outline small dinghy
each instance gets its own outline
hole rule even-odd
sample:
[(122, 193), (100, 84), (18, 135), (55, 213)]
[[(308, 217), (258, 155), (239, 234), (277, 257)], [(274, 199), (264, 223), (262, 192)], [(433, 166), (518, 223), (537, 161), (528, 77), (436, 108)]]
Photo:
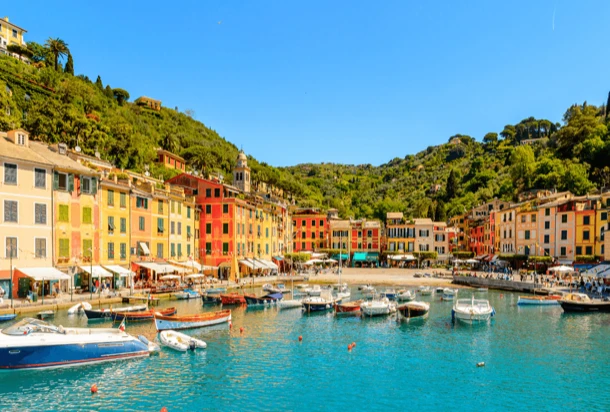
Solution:
[(55, 312), (52, 310), (48, 310), (46, 311), (42, 311), (37, 314), (38, 319), (44, 320), (45, 319), (52, 318), (55, 316)]
[(91, 310), (92, 306), (87, 302), (82, 302), (72, 306), (69, 310), (68, 308), (68, 313), (69, 315), (80, 314), (84, 314), (84, 309)]
[(15, 319), (17, 316), (17, 314), (2, 314), (4, 315), (0, 315), (0, 322), (10, 321), (11, 320)]
[(186, 352), (187, 350), (194, 351), (197, 349), (205, 349), (208, 345), (203, 341), (182, 333), (172, 330), (167, 330), (160, 332), (159, 337), (160, 341), (163, 345), (175, 350), (183, 352)]
[(291, 299), (293, 300), (281, 300), (277, 302), (277, 308), (282, 309), (301, 308), (303, 304), (301, 300), (295, 299)]

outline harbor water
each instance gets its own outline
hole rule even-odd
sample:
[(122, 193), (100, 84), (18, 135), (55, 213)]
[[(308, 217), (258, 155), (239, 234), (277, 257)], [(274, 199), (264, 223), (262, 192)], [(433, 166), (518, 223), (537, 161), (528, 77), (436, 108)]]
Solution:
[[(264, 411), (359, 410), (379, 411), (417, 409), (422, 410), (610, 410), (608, 361), (610, 357), (610, 314), (565, 314), (560, 307), (517, 307), (517, 294), (495, 292), (479, 293), (460, 289), (459, 297), (476, 296), (489, 299), (497, 312), (490, 324), (472, 325), (451, 322), (452, 303), (442, 301), (435, 295), (417, 298), (432, 303), (428, 319), (397, 322), (396, 317), (364, 318), (353, 316), (336, 316), (332, 313), (303, 314), (300, 309), (278, 310), (273, 307), (261, 309), (233, 308), (233, 329), (226, 325), (186, 332), (207, 342), (207, 349), (183, 354), (163, 347), (160, 354), (149, 358), (70, 368), (0, 373), (0, 411), (158, 411), (165, 406), (169, 411), (232, 410)], [(66, 326), (108, 327), (110, 323), (89, 323), (84, 316), (70, 316), (61, 311), (52, 322)], [(179, 314), (195, 313), (215, 307), (203, 308), (200, 300), (163, 302), (161, 306), (177, 306)], [(155, 339), (154, 323), (127, 324), (127, 332)], [(93, 395), (89, 391), (92, 384), (97, 384), (99, 392)], [(356, 347), (348, 352), (348, 344), (356, 341)], [(358, 292), (354, 287), (351, 295), (356, 299)]]

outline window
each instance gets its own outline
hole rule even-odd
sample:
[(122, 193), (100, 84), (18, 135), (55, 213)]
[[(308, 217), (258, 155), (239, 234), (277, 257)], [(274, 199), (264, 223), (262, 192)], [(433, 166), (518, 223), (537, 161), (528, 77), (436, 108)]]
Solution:
[(141, 216), (140, 218), (139, 216), (139, 229), (140, 231), (144, 231), (145, 229), (145, 218)]
[(120, 207), (122, 208), (126, 208), (126, 194), (124, 193), (120, 193)]
[(206, 198), (208, 198), (212, 197), (212, 194), (211, 189), (207, 188), (205, 194), (206, 192)]
[(59, 205), (59, 219), (57, 219), (61, 222), (69, 222), (69, 206), (67, 205)]
[(312, 232), (311, 239), (316, 239), (316, 233), (314, 232)]
[(583, 225), (589, 225), (590, 223), (590, 216), (583, 216)]
[(171, 222), (170, 225), (170, 234), (173, 235), (175, 234), (175, 222)]
[(600, 220), (601, 219), (603, 221), (607, 221), (608, 219), (608, 213), (606, 212), (601, 212)]
[(68, 191), (72, 192), (74, 189), (74, 175), (70, 174), (55, 172), (54, 175), (54, 181), (53, 183), (54, 189), (59, 190)]
[(158, 243), (157, 246), (157, 258), (163, 258), (163, 245), (162, 243)]
[(227, 204), (223, 204), (222, 207), (223, 210), (223, 214), (225, 214), (229, 213), (229, 205)]
[(219, 188), (215, 188), (214, 191), (214, 196), (215, 198), (219, 198), (220, 196), (220, 190)]
[(177, 206), (178, 212), (178, 214), (181, 214), (182, 212), (182, 203), (180, 202), (178, 202), (178, 208)]
[(187, 206), (187, 218), (189, 218), (190, 220), (191, 216), (191, 207), (189, 206)]
[(18, 165), (14, 164), (5, 163), (4, 166), (4, 183), (7, 184), (12, 185), (16, 185), (17, 183), (17, 166)]
[(177, 234), (180, 235), (182, 234), (182, 226), (181, 222), (178, 222), (177, 225)]
[(206, 223), (206, 234), (211, 234), (212, 232), (212, 224), (210, 223)]
[(126, 251), (127, 250), (126, 243), (120, 243), (120, 259), (122, 260), (126, 259), (127, 256)]
[(228, 223), (223, 223), (223, 234), (228, 234), (229, 232), (229, 227)]
[(560, 250), (560, 256), (566, 256), (566, 247), (561, 247)]
[(113, 242), (109, 242), (107, 245), (108, 260), (109, 259), (114, 259), (114, 244)]
[(316, 221), (314, 220), (312, 220), (311, 226), (314, 227), (316, 226)]
[(427, 244), (420, 244), (419, 247), (419, 251), (421, 252), (425, 252), (429, 251), (429, 245)]
[(176, 202), (172, 200), (170, 201), (171, 203), (170, 202), (171, 208), (171, 212), (172, 214), (175, 213), (175, 204)]
[(567, 240), (567, 230), (562, 230), (561, 233), (561, 240)]
[(526, 223), (526, 215), (521, 215), (521, 223)]
[(108, 231), (111, 233), (113, 233), (115, 229), (114, 217), (113, 216), (109, 216), (108, 219)]
[(88, 257), (91, 258), (92, 256), (93, 249), (92, 244), (92, 239), (83, 239), (82, 244), (82, 253), (84, 257)]
[(588, 230), (584, 230), (583, 233), (583, 240), (587, 241), (590, 240), (590, 231)]
[(6, 245), (5, 254), (6, 258), (17, 258), (18, 254), (17, 238), (15, 237), (6, 237)]
[(586, 255), (593, 255), (593, 253), (592, 246), (586, 246), (585, 251)]
[(35, 187), (38, 188), (46, 188), (46, 170), (44, 169), (35, 168), (34, 170), (35, 178)]
[(108, 206), (114, 206), (114, 191), (112, 190), (108, 190), (107, 193), (108, 198), (107, 201)]
[(158, 214), (163, 214), (164, 212), (164, 207), (163, 202), (164, 201), (160, 200), (158, 202)]
[[(157, 218), (157, 233), (159, 234), (163, 234), (164, 232), (164, 222), (163, 218)], [(173, 226), (173, 221), (172, 224)]]
[(545, 216), (550, 216), (550, 208), (546, 208), (545, 211)]
[(223, 255), (224, 255), (228, 254), (229, 250), (229, 243), (225, 242), (224, 241), (222, 246), (223, 250)]
[(182, 245), (183, 244), (179, 243), (177, 245), (177, 254), (179, 258), (182, 257)]
[(120, 220), (120, 232), (122, 233), (126, 233), (126, 218), (121, 217)]
[(545, 256), (550, 256), (550, 249), (546, 248), (545, 247), (544, 252)]
[(206, 205), (205, 209), (205, 213), (207, 214), (211, 214), (211, 205)]
[(140, 197), (136, 197), (136, 208), (147, 209), (148, 209), (148, 199)]
[(370, 237), (372, 236), (372, 231), (370, 230), (367, 231), (367, 236)]
[(35, 257), (38, 258), (46, 258), (46, 239), (44, 238), (36, 238), (35, 241)]
[(97, 186), (95, 178), (81, 176), (81, 193), (86, 194), (95, 194), (97, 190)]
[(16, 37), (17, 39), (18, 33), (16, 29), (12, 29), (12, 35), (15, 39)]
[(18, 221), (18, 201), (6, 200), (4, 202), (4, 221), (7, 222), (12, 222), (17, 223)]
[(322, 220), (319, 221), (319, 226), (322, 227), (324, 226), (324, 221)]
[(531, 231), (527, 230), (525, 232), (525, 239), (528, 240), (530, 239), (530, 232)]
[(175, 247), (175, 243), (171, 243), (170, 246), (170, 255), (171, 257), (175, 257), (176, 255)]
[(65, 258), (69, 258), (70, 252), (69, 243), (70, 245), (69, 239), (59, 239), (59, 257)]
[(536, 218), (537, 218), (535, 214), (532, 214), (531, 217), (531, 222), (534, 223), (536, 222)]
[(92, 209), (89, 207), (83, 207), (82, 218), (82, 223), (85, 224), (91, 224), (92, 222)]
[(544, 235), (544, 242), (542, 242), (546, 244), (550, 243), (550, 236), (548, 235)]
[(211, 242), (207, 242), (205, 246), (205, 254), (211, 254), (212, 250)]
[(306, 232), (302, 232), (302, 239), (305, 239), (306, 237)]
[(563, 223), (567, 223), (568, 219), (568, 215), (567, 214), (563, 214), (562, 216), (561, 214), (561, 222)]
[(550, 229), (550, 221), (546, 221), (544, 224), (544, 228), (546, 229)]
[(582, 247), (580, 246), (576, 246), (576, 255), (582, 255)]
[(302, 242), (301, 245), (301, 250), (305, 250), (305, 244), (306, 246), (305, 242)]
[(306, 227), (306, 221), (304, 220), (302, 220), (301, 225), (302, 227)]
[(187, 256), (189, 256), (190, 258), (191, 254), (191, 245), (189, 244), (187, 244)]

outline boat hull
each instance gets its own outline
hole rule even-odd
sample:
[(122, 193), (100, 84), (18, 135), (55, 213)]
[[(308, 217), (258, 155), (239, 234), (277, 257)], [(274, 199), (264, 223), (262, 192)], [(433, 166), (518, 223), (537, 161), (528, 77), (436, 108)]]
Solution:
[(220, 295), (221, 303), (224, 305), (237, 305), (246, 304), (246, 300), (244, 296), (239, 294), (222, 294)]
[(517, 304), (521, 306), (555, 306), (559, 305), (559, 298), (555, 299), (549, 299), (546, 297), (541, 298), (539, 297), (529, 297), (519, 296)]
[(203, 304), (206, 305), (221, 304), (222, 302), (220, 296), (216, 295), (204, 295), (202, 296)]
[(96, 343), (81, 344), (83, 343), (49, 345), (49, 346), (28, 346), (0, 348), (0, 369), (40, 369), (64, 367), (112, 361), (149, 356), (149, 350), (142, 342), (135, 340), (122, 342)]
[(318, 302), (314, 303), (310, 302), (303, 302), (302, 304), (304, 312), (319, 312), (331, 310), (333, 307), (333, 303), (331, 302), (318, 303)]
[(155, 315), (155, 324), (157, 331), (170, 330), (180, 330), (206, 327), (228, 322), (231, 320), (231, 310), (225, 310), (227, 311), (214, 312), (182, 317), (178, 316), (170, 317)]
[(559, 303), (565, 312), (599, 312), (610, 313), (610, 302), (576, 302), (566, 301), (560, 300)]
[(3, 315), (0, 315), (0, 322), (3, 322), (12, 320), (16, 318), (17, 316), (17, 314), (7, 314)]
[(302, 306), (302, 301), (298, 300), (283, 300), (278, 302), (278, 308), (280, 309), (301, 308)]
[(338, 313), (353, 313), (360, 312), (360, 306), (362, 302), (363, 301), (358, 301), (354, 302), (350, 302), (343, 304), (339, 304), (335, 305), (335, 312)]
[(457, 320), (467, 323), (478, 323), (487, 322), (491, 319), (492, 313), (477, 314), (473, 314), (454, 311), (454, 315)]
[(403, 318), (408, 319), (426, 316), (429, 312), (429, 306), (427, 307), (422, 306), (418, 305), (406, 304), (404, 305), (400, 305), (397, 309)]
[(124, 313), (118, 312), (112, 312), (112, 318), (114, 322), (119, 322), (124, 319), (129, 322), (140, 321), (145, 321), (154, 320), (154, 313), (159, 313), (165, 316), (170, 316), (174, 315), (177, 311), (175, 307), (170, 308), (156, 312), (154, 310), (150, 310), (146, 312), (128, 312)]

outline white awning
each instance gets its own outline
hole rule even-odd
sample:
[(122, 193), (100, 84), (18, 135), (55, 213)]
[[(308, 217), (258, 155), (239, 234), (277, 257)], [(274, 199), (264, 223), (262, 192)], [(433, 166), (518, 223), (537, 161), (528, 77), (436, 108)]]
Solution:
[(193, 260), (185, 261), (181, 262), (172, 260), (169, 260), (170, 263), (196, 271), (201, 271), (202, 267), (199, 263)]
[(158, 273), (164, 273), (164, 270), (162, 266), (154, 262), (135, 262), (136, 264), (140, 266)]
[(29, 277), (37, 281), (48, 280), (70, 280), (70, 276), (62, 272), (55, 268), (51, 267), (43, 267), (41, 268), (15, 268), (19, 271)]
[(161, 280), (171, 280), (180, 279), (182, 278), (178, 275), (173, 275), (169, 274), (171, 275), (165, 275), (160, 277)]
[(144, 254), (146, 255), (150, 255), (150, 251), (146, 243), (144, 242), (139, 242), (139, 246)]
[(239, 261), (239, 263), (251, 269), (254, 269), (254, 264), (251, 260), (247, 259), (243, 259)]
[(263, 266), (263, 269), (277, 270), (278, 268), (278, 266), (274, 263), (265, 259), (256, 258), (254, 259), (257, 265), (259, 264)]
[(169, 273), (176, 272), (182, 274), (187, 273), (188, 269), (183, 268), (175, 266), (168, 264), (159, 264), (157, 265), (161, 268), (159, 272), (156, 273)]
[(120, 275), (120, 277), (125, 277), (132, 276), (135, 274), (129, 270), (117, 265), (104, 265), (104, 268), (112, 272)]
[(185, 278), (189, 278), (194, 279), (204, 278), (206, 276), (202, 274), (188, 274), (190, 275), (186, 275)]
[(90, 274), (92, 274), (92, 277), (97, 277), (95, 278), (104, 277), (113, 277), (113, 274), (100, 266), (96, 266), (96, 265), (91, 266), (81, 265), (83, 266), (79, 266), (82, 270)]

